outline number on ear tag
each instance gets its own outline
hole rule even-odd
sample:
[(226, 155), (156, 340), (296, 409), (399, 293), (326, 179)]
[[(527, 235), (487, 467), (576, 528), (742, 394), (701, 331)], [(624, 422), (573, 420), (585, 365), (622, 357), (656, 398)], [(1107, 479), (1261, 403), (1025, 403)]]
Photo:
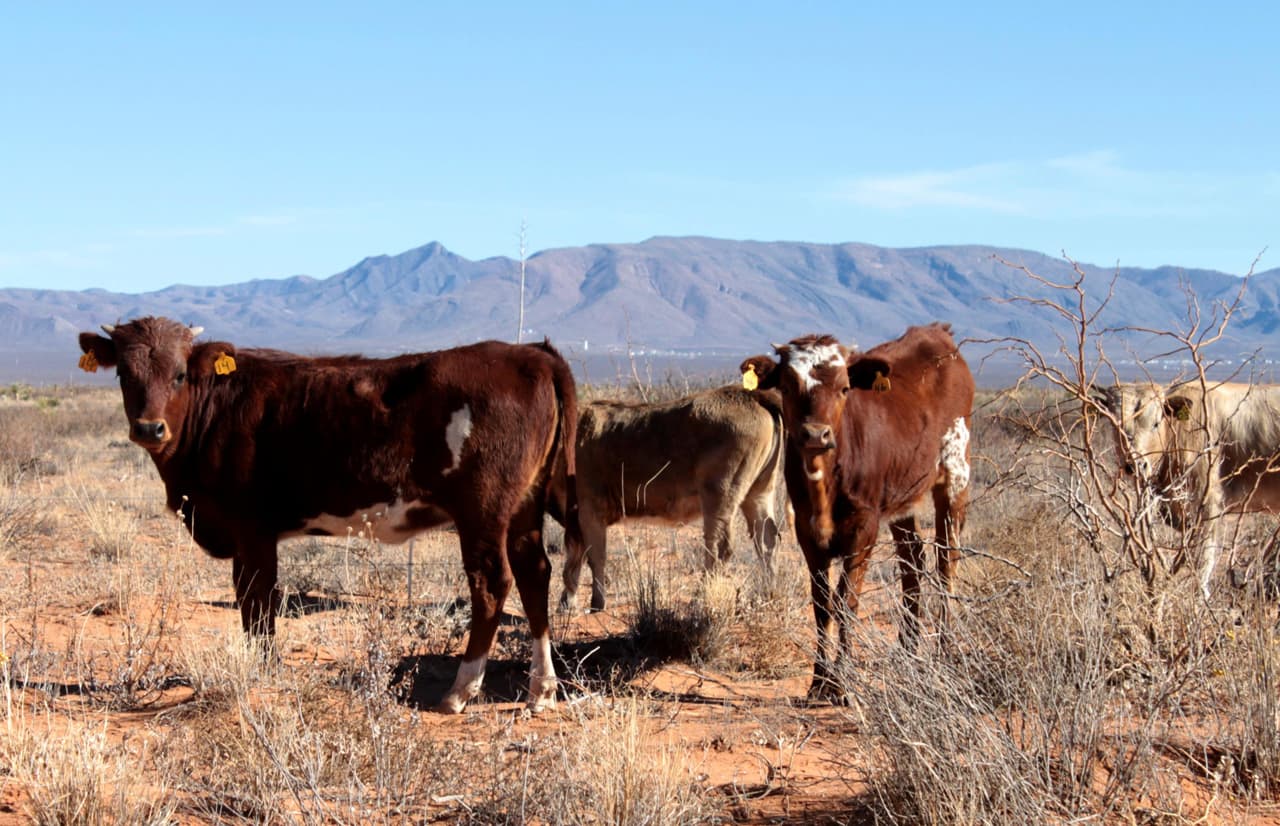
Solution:
[(215, 373), (219, 375), (227, 375), (233, 372), (237, 369), (235, 361), (233, 357), (224, 353), (219, 355), (214, 364)]
[(890, 390), (891, 386), (889, 378), (879, 371), (876, 371), (875, 378), (872, 385), (872, 389), (877, 392), (886, 392)]
[(97, 372), (99, 365), (95, 355), (92, 351), (88, 351), (81, 356), (78, 362), (79, 368), (86, 372)]
[(744, 389), (748, 391), (755, 391), (758, 387), (758, 378), (755, 372), (754, 365), (748, 365), (742, 375), (742, 384)]

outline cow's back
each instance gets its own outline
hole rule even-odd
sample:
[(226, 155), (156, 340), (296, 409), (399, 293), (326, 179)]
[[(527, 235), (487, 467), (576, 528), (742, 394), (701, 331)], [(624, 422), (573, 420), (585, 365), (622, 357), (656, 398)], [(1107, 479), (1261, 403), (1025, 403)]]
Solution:
[(731, 386), (704, 392), (670, 402), (646, 405), (599, 401), (583, 406), (578, 435), (579, 495), (583, 504), (612, 524), (626, 517), (650, 517), (673, 521), (686, 521), (702, 515), (701, 497), (705, 491), (728, 486), (740, 473), (758, 473), (778, 446), (775, 437), (776, 418), (768, 408), (743, 389)]
[(935, 483), (944, 436), (962, 426), (967, 432), (975, 391), (973, 378), (946, 325), (935, 324), (910, 328), (902, 338), (881, 344), (850, 362), (853, 371), (861, 360), (882, 360), (891, 365), (887, 389), (851, 390), (844, 412), (844, 438), (838, 448), (837, 469), (840, 490), (852, 500), (886, 516), (911, 508)]
[[(1197, 381), (1169, 388), (1168, 397), (1190, 399), (1187, 418), (1170, 418), (1172, 448), (1165, 457), (1174, 465), (1163, 469), (1166, 475), (1175, 475), (1192, 481), (1198, 499), (1206, 484), (1223, 486), (1223, 506), (1234, 509), (1272, 511), (1280, 510), (1280, 386), (1237, 383), (1210, 383), (1202, 388)], [(1206, 479), (1213, 464), (1213, 480)], [(1200, 398), (1207, 398), (1207, 404), (1200, 404)]]
[(200, 419), (175, 466), (170, 495), (201, 499), (205, 509), (248, 514), (273, 531), (290, 534), (322, 514), (348, 515), (377, 503), (430, 502), (418, 518), (438, 524), (442, 513), (453, 514), (527, 494), (546, 474), (558, 422), (553, 356), (535, 347), (485, 342), (457, 349), (382, 360), (348, 357), (310, 359), (268, 351), (240, 350), (236, 372), (213, 388), (192, 413)]

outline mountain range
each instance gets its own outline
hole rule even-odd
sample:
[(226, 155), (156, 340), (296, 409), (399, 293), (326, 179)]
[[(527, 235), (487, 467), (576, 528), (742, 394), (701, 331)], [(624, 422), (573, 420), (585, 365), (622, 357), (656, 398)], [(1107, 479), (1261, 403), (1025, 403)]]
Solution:
[[(1186, 330), (1190, 294), (1207, 320), (1215, 304), (1236, 298), (1242, 279), (1222, 272), (1180, 268), (1103, 268), (1029, 251), (981, 246), (943, 246), (895, 249), (859, 243), (832, 244), (738, 241), (696, 237), (659, 237), (632, 244), (601, 244), (541, 251), (525, 261), (525, 340), (548, 337), (573, 358), (617, 358), (633, 352), (652, 357), (699, 358), (724, 366), (806, 332), (829, 332), (864, 347), (899, 335), (907, 325), (936, 320), (951, 321), (958, 337), (974, 340), (965, 350), (978, 356), (997, 347), (991, 341), (1014, 336), (1055, 351), (1070, 325), (1042, 300), (1076, 301), (1044, 283), (1069, 284), (1082, 275), (1088, 308), (1111, 296), (1096, 328)], [(519, 309), (520, 262), (503, 256), (470, 261), (433, 242), (397, 255), (371, 257), (325, 279), (302, 276), (215, 286), (177, 285), (145, 294), (0, 288), (0, 380), (63, 380), (78, 354), (76, 333), (142, 315), (165, 315), (206, 328), (207, 335), (237, 343), (312, 352), (388, 353), (440, 348), (486, 338), (515, 339)], [(1220, 358), (1280, 353), (1280, 268), (1254, 274), (1226, 335), (1214, 352)], [(1162, 345), (1139, 333), (1120, 333), (1115, 340), (1120, 349), (1151, 354)]]

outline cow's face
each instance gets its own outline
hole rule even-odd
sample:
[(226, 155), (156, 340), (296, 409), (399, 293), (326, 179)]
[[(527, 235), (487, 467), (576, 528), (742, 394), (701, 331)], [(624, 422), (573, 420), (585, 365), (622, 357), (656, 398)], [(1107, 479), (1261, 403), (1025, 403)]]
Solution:
[(835, 450), (847, 396), (851, 389), (850, 352), (832, 336), (805, 336), (784, 345), (774, 345), (778, 360), (765, 356), (755, 356), (743, 362), (743, 371), (757, 374), (760, 388), (779, 388), (782, 397), (787, 435), (795, 447), (807, 456), (814, 457)]
[(1153, 383), (1116, 384), (1105, 389), (1098, 400), (1112, 416), (1116, 453), (1122, 470), (1129, 475), (1137, 475), (1144, 479), (1150, 480), (1154, 462), (1166, 449), (1167, 434), (1166, 430), (1169, 417), (1177, 414), (1161, 386)]
[(809, 454), (824, 453), (835, 448), (838, 429), (849, 387), (847, 372), (847, 350), (831, 337), (799, 339), (775, 348), (779, 358), (778, 384), (783, 400), (785, 418), (790, 436), (801, 450)]
[(107, 337), (90, 333), (80, 334), (80, 349), (92, 355), (97, 364), (106, 367), (116, 366), (130, 429), (129, 438), (152, 453), (161, 453), (179, 434), (189, 399), (190, 363), (194, 338), (202, 328), (192, 328), (167, 319), (147, 317), (113, 327), (104, 326)]

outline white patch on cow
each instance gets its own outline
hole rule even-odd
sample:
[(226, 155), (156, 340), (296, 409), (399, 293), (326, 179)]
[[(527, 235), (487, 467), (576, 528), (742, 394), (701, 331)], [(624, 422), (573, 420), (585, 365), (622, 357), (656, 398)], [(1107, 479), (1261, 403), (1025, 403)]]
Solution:
[(557, 680), (551, 656), (551, 647), (548, 633), (533, 641), (528, 705), (531, 711), (537, 712), (555, 706)]
[(440, 710), (450, 713), (461, 713), (467, 702), (478, 694), (483, 680), (488, 655), (482, 655), (475, 660), (471, 661), (463, 660), (460, 665), (453, 685), (440, 704)]
[(795, 373), (806, 391), (814, 389), (819, 383), (813, 376), (813, 371), (819, 367), (826, 365), (841, 369), (847, 365), (838, 345), (822, 344), (792, 349), (787, 356), (788, 364)]
[(969, 438), (969, 432), (963, 418), (957, 418), (943, 436), (941, 445), (940, 466), (945, 474), (947, 482), (947, 498), (953, 502), (969, 485), (971, 469), (966, 455)]
[(388, 544), (399, 544), (420, 533), (422, 529), (411, 527), (408, 522), (408, 514), (411, 510), (432, 507), (430, 503), (420, 500), (400, 501), (376, 504), (347, 515), (321, 514), (308, 520), (297, 530), (282, 534), (282, 538), (325, 534), (336, 537), (356, 536), (375, 540)]
[(444, 475), (450, 473), (460, 465), (463, 447), (472, 430), (472, 420), (469, 405), (464, 404), (463, 407), (453, 413), (445, 431), (445, 440), (451, 455), (451, 464), (443, 470)]

